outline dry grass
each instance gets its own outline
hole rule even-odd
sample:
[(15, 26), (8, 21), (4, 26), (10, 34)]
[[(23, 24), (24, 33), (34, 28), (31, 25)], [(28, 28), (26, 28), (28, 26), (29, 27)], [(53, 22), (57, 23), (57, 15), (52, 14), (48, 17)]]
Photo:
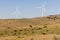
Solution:
[[(58, 39), (59, 40), (60, 39), (59, 36), (57, 36), (55, 37), (55, 35), (53, 34), (60, 35), (60, 15), (55, 15), (53, 16), (41, 17), (28, 19), (1, 19), (0, 22), (0, 40), (57, 40), (56, 38), (57, 37)], [(49, 36), (49, 34), (50, 34), (50, 35)], [(51, 34), (52, 34), (52, 35), (51, 36)]]
[(1, 37), (0, 40), (57, 40), (56, 35), (49, 34), (51, 35), (38, 35), (26, 36), (23, 37), (23, 36), (19, 38), (17, 37), (19, 36), (11, 36), (5, 37)]

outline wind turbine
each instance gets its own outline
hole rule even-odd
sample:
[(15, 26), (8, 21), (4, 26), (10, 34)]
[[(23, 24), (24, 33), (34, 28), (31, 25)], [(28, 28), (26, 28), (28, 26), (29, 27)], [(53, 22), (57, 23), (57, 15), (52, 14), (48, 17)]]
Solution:
[(46, 3), (45, 1), (42, 5), (42, 6), (36, 8), (40, 8), (41, 10), (42, 15), (41, 13), (42, 16), (43, 18), (44, 14), (45, 10), (46, 12), (45, 5), (46, 7)]
[(20, 18), (20, 17), (22, 14), (19, 9), (20, 8), (16, 7), (12, 14), (13, 18)]

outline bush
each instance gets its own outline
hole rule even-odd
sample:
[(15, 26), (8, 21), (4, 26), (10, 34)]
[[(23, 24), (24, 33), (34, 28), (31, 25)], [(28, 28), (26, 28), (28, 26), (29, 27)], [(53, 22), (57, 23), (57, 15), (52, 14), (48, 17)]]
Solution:
[(24, 30), (20, 30), (18, 31), (22, 31)]
[(47, 28), (47, 25), (45, 25), (44, 28)]
[(0, 33), (0, 35), (3, 35), (3, 33)]
[(47, 29), (46, 31), (48, 31)]
[(41, 29), (43, 28), (39, 28), (37, 29)]
[(20, 36), (17, 37), (20, 38)]
[(33, 38), (30, 39), (33, 40)]
[(17, 30), (14, 30), (14, 32), (17, 32)]
[(44, 35), (47, 33), (42, 33)]
[(10, 27), (7, 28), (10, 29)]
[(29, 26), (32, 28), (32, 25)]
[(34, 31), (31, 32), (34, 33)]

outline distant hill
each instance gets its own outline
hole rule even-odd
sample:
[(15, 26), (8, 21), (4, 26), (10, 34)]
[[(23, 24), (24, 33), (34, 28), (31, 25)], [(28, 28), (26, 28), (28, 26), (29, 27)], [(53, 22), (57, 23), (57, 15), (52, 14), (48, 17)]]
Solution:
[(34, 25), (32, 26), (37, 25), (46, 25), (44, 24), (49, 25), (56, 24), (60, 23), (60, 15), (51, 15), (49, 16), (43, 17), (39, 17), (27, 19), (28, 18), (20, 19), (0, 19), (0, 26), (3, 27), (8, 27), (6, 26), (15, 27), (25, 27), (26, 25), (26, 27), (30, 25)]

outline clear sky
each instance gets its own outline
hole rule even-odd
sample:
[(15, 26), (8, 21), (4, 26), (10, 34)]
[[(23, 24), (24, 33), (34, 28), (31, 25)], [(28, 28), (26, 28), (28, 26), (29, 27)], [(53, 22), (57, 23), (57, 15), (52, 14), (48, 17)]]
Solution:
[(59, 15), (60, 11), (60, 0), (0, 0), (0, 18), (29, 18), (36, 17), (40, 17), (42, 12), (41, 8), (37, 8), (37, 7), (41, 7), (44, 3), (45, 2), (46, 2), (45, 5), (44, 9), (45, 8), (44, 12), (43, 10), (44, 16), (49, 15), (57, 14), (58, 13)]

